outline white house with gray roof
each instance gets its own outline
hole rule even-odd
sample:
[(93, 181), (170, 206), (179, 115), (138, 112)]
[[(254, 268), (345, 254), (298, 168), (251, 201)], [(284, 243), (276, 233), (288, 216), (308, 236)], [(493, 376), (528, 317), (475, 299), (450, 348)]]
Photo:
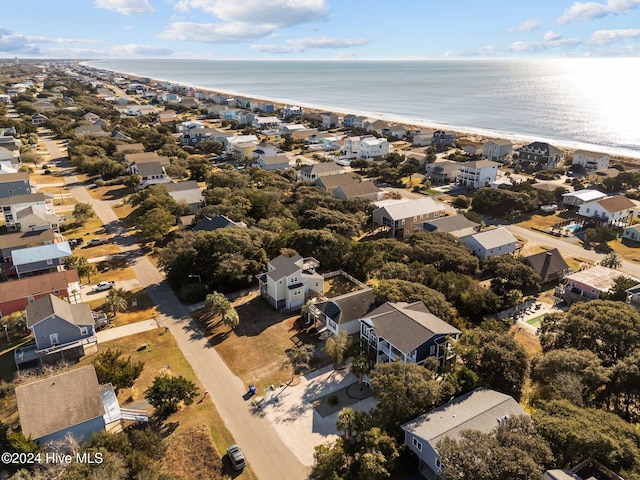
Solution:
[(301, 180), (312, 181), (312, 182), (323, 176), (342, 174), (346, 172), (344, 167), (333, 162), (325, 162), (306, 166), (300, 169), (298, 173), (298, 178)]
[(341, 295), (315, 304), (310, 310), (310, 314), (314, 321), (326, 326), (327, 330), (334, 335), (338, 335), (340, 331), (345, 331), (350, 335), (358, 333), (360, 329), (360, 323), (359, 319), (367, 315), (375, 303), (375, 297), (373, 291), (370, 287), (366, 287), (359, 290)]
[(594, 171), (608, 169), (609, 167), (610, 158), (608, 154), (599, 153), (583, 150), (576, 150), (573, 155), (572, 165), (580, 165), (587, 171)]
[(314, 270), (319, 267), (319, 263), (315, 258), (296, 255), (291, 257), (284, 255), (280, 255), (269, 261), (267, 272), (257, 276), (262, 297), (270, 303), (275, 309), (290, 311), (301, 307), (308, 297), (324, 291), (324, 277)]
[(445, 438), (457, 439), (463, 430), (477, 430), (485, 433), (489, 433), (511, 416), (528, 415), (511, 396), (492, 390), (480, 387), (441, 406), (401, 426), (405, 433), (405, 444), (419, 459), (419, 472), (426, 478), (430, 480), (442, 479), (442, 466), (437, 447), (439, 442)]
[(425, 197), (413, 200), (402, 200), (390, 202), (378, 202), (379, 208), (373, 212), (373, 220), (374, 226), (388, 228), (392, 237), (403, 238), (408, 236), (414, 232), (422, 230), (422, 225), (426, 222), (444, 216), (445, 212), (445, 205), (436, 201), (430, 197)]
[(579, 206), (583, 204), (601, 199), (607, 197), (607, 194), (604, 193), (597, 190), (587, 189), (582, 189), (574, 192), (566, 193), (562, 195), (563, 201), (563, 206)]
[(482, 260), (486, 260), (491, 256), (510, 254), (516, 251), (517, 242), (516, 238), (507, 230), (503, 227), (478, 233), (467, 237), (462, 238), (462, 242)]

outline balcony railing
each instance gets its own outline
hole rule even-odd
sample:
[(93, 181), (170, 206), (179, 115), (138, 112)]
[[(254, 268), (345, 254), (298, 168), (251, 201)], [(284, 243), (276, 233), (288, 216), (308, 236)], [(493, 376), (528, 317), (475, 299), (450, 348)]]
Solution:
[(94, 343), (97, 343), (97, 337), (94, 335), (75, 341), (57, 345), (44, 349), (38, 349), (35, 344), (19, 348), (14, 351), (14, 357), (16, 364), (20, 364), (35, 360), (55, 353), (82, 346)]

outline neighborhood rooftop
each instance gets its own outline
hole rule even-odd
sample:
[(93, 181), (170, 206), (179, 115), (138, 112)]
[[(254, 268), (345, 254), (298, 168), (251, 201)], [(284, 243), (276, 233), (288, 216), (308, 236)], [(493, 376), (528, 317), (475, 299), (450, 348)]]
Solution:
[(78, 304), (71, 304), (51, 294), (49, 294), (26, 306), (27, 327), (31, 327), (46, 318), (55, 315), (67, 321), (76, 325), (94, 325), (93, 317), (89, 305), (84, 303)]
[(568, 281), (572, 281), (584, 284), (601, 291), (608, 291), (612, 286), (615, 279), (623, 275), (640, 282), (640, 280), (636, 279), (617, 270), (605, 267), (597, 264), (596, 266), (570, 274), (565, 277)]

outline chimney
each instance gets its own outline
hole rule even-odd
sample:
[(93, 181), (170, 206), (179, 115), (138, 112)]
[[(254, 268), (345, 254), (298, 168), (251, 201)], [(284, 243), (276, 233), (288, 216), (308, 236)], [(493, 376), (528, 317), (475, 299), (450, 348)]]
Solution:
[(547, 265), (550, 264), (552, 255), (553, 255), (551, 251), (547, 251), (545, 257), (545, 261), (543, 262)]

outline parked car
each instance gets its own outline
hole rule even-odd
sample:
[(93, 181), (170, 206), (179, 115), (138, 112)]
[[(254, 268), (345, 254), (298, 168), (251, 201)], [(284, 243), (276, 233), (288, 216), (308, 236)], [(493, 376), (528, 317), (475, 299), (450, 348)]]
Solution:
[(244, 456), (239, 446), (237, 445), (232, 445), (228, 447), (227, 452), (232, 463), (233, 468), (236, 470), (241, 470), (248, 465), (247, 464)]
[(96, 246), (101, 245), (108, 243), (108, 240), (105, 238), (100, 238), (96, 237), (88, 241), (86, 245), (88, 247)]
[(100, 282), (91, 288), (93, 292), (98, 292), (108, 290), (114, 287), (115, 286), (115, 282), (111, 281), (102, 281), (104, 282)]

